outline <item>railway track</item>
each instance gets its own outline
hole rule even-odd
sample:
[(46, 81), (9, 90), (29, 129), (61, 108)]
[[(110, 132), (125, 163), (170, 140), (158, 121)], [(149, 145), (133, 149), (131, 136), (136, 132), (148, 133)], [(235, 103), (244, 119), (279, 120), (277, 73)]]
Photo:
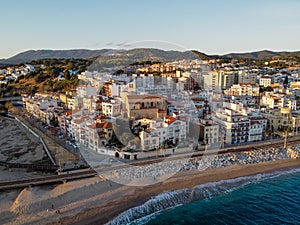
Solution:
[(69, 173), (58, 175), (54, 175), (46, 176), (35, 178), (26, 179), (14, 181), (2, 182), (0, 184), (0, 190), (4, 190), (16, 188), (21, 188), (38, 185), (48, 184), (52, 183), (65, 182), (71, 180), (79, 179), (84, 178), (95, 176), (98, 174), (93, 170), (87, 169), (89, 170), (78, 172)]
[[(215, 149), (204, 151), (198, 151), (193, 153), (187, 154), (183, 154), (173, 155), (170, 157), (161, 157), (153, 159), (141, 160), (140, 160), (136, 162), (127, 163), (127, 166), (143, 166), (148, 164), (157, 163), (167, 160), (171, 161), (172, 160), (191, 158), (200, 157), (210, 155), (223, 154), (233, 152), (240, 152), (258, 150), (271, 147), (283, 147), (283, 141), (284, 140), (280, 139), (274, 141), (270, 143), (269, 142), (263, 143), (258, 143), (249, 145), (241, 146), (229, 147), (222, 149)], [(296, 139), (298, 140), (291, 140), (288, 142), (288, 146), (293, 146), (297, 144), (300, 144), (300, 140)], [(120, 166), (119, 168), (115, 168), (117, 169), (121, 168), (125, 168), (126, 166), (122, 167)]]
[[(239, 152), (250, 151), (272, 147), (283, 147), (283, 140), (276, 140), (276, 142), (256, 144), (244, 146), (229, 147), (224, 149), (219, 149), (204, 151), (198, 151), (191, 154), (185, 154), (173, 155), (169, 157), (162, 157), (151, 159), (141, 160), (134, 162), (126, 163), (110, 167), (104, 168), (85, 169), (80, 171), (76, 171), (64, 172), (57, 175), (46, 176), (37, 178), (5, 182), (0, 183), (0, 191), (15, 188), (22, 188), (30, 186), (48, 184), (52, 183), (65, 182), (71, 180), (86, 178), (96, 176), (109, 171), (121, 169), (132, 166), (143, 166), (164, 161), (168, 161), (182, 159), (198, 157), (202, 157), (204, 155), (210, 155), (223, 154), (233, 152)], [(300, 140), (290, 140), (288, 143), (289, 147), (300, 143)]]

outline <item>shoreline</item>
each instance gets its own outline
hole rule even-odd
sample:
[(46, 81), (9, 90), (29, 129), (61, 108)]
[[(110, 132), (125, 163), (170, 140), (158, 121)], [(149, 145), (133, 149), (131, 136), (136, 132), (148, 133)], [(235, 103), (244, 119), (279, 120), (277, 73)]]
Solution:
[(169, 191), (179, 190), (187, 188), (192, 188), (199, 185), (204, 184), (241, 177), (245, 177), (260, 174), (271, 174), (275, 172), (281, 172), (288, 171), (293, 169), (300, 168), (300, 159), (282, 159), (282, 160), (267, 162), (263, 162), (255, 164), (241, 165), (234, 165), (226, 167), (212, 169), (208, 169), (204, 171), (185, 171), (177, 173), (177, 174), (165, 181), (151, 186), (141, 187), (133, 187), (129, 186), (125, 187), (125, 191), (128, 190), (128, 195), (124, 194), (124, 188), (118, 194), (118, 190), (114, 195), (116, 197), (108, 202), (104, 202), (101, 207), (96, 207), (85, 210), (72, 216), (61, 217), (60, 221), (49, 223), (50, 224), (103, 224), (112, 220), (125, 211), (129, 209), (143, 204), (150, 199), (164, 192)]

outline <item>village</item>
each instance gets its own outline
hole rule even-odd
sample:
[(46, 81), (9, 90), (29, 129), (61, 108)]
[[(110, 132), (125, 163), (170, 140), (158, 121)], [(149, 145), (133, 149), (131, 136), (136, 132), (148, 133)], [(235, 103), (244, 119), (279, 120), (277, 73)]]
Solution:
[[(297, 135), (300, 130), (300, 116), (299, 112), (300, 104), (300, 68), (292, 62), (284, 62), (292, 65), (288, 68), (280, 69), (271, 67), (273, 61), (266, 61), (264, 66), (247, 65), (234, 60), (224, 63), (219, 60), (196, 60), (183, 60), (165, 63), (147, 63), (131, 64), (123, 67), (117, 66), (101, 71), (86, 71), (77, 75), (80, 82), (77, 88), (69, 90), (64, 93), (42, 92), (31, 96), (23, 95), (23, 103), (26, 114), (37, 119), (54, 135), (65, 141), (75, 149), (84, 148), (98, 153), (123, 159), (134, 159), (147, 158), (160, 154), (184, 153), (202, 149), (217, 149), (232, 146), (242, 145), (281, 137), (286, 138)], [(63, 79), (63, 74), (59, 74), (58, 79)]]

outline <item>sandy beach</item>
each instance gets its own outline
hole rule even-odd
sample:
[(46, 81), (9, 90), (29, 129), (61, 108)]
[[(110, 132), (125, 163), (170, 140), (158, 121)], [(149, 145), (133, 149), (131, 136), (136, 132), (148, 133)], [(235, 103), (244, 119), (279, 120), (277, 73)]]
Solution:
[[(101, 176), (58, 184), (41, 186), (34, 186), (26, 188), (0, 192), (0, 224), (31, 224), (103, 224), (110, 221), (126, 210), (143, 204), (153, 197), (165, 192), (190, 188), (203, 184), (258, 174), (264, 174), (276, 171), (285, 171), (300, 167), (300, 159), (284, 158), (289, 156), (286, 151), (272, 148), (267, 150), (267, 154), (259, 150), (249, 153), (228, 154), (204, 159), (198, 158), (161, 163), (139, 168), (124, 169), (113, 172)], [(1, 142), (0, 160), (13, 162), (30, 163), (42, 159), (45, 155), (42, 148), (37, 139), (19, 125), (14, 120), (1, 118)], [(134, 181), (134, 177), (143, 179), (143, 174), (152, 179), (154, 175), (167, 173), (177, 167), (183, 169), (171, 177), (153, 185), (139, 187), (120, 184), (112, 181), (114, 176), (116, 180), (126, 177)], [(23, 170), (12, 169), (0, 171), (1, 180), (23, 179), (37, 175)], [(204, 171), (200, 165), (206, 167)], [(258, 159), (263, 162), (256, 163)], [(231, 161), (237, 163), (232, 165)]]
[(211, 169), (200, 172), (196, 170), (180, 172), (171, 178), (161, 183), (150, 186), (140, 187), (136, 187), (123, 185), (98, 177), (74, 181), (51, 186), (32, 187), (21, 190), (5, 191), (0, 194), (0, 215), (2, 224), (103, 224), (111, 220), (126, 210), (133, 207), (141, 205), (151, 198), (166, 191), (190, 188), (201, 184), (234, 178), (258, 174), (271, 173), (275, 171), (282, 171), (289, 170), (300, 167), (300, 159), (283, 159), (283, 160), (247, 165), (235, 165), (221, 168)]
[[(159, 184), (152, 186), (140, 188), (127, 187), (129, 192), (124, 196), (121, 191), (120, 194), (115, 193), (116, 199), (112, 199), (109, 203), (104, 204), (100, 207), (90, 209), (80, 213), (74, 217), (65, 218), (61, 220), (61, 224), (104, 224), (118, 215), (122, 212), (128, 209), (142, 204), (154, 196), (164, 192), (165, 191), (178, 190), (186, 188), (191, 188), (198, 185), (213, 182), (257, 174), (271, 173), (275, 171), (283, 171), (290, 170), (294, 168), (300, 168), (300, 160), (290, 159), (280, 160), (282, 161), (260, 163), (255, 165), (237, 166), (231, 166), (223, 168), (211, 169), (203, 172), (195, 171), (186, 171), (178, 173), (177, 175)], [(59, 223), (50, 223), (54, 225)]]

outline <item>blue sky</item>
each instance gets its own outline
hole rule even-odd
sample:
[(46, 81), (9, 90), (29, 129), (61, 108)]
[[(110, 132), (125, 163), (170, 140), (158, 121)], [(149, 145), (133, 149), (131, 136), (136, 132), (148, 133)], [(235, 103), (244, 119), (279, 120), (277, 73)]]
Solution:
[[(1, 39), (0, 46), (0, 58), (6, 58), (25, 50), (34, 49), (65, 49), (84, 48), (93, 49), (125, 47), (130, 44), (134, 47), (142, 47), (146, 40), (157, 40), (151, 43), (147, 42), (146, 47), (174, 48), (183, 49), (195, 49), (210, 54), (222, 54), (232, 52), (242, 52), (266, 49), (273, 50), (300, 50), (300, 1), (296, 0), (216, 0), (207, 1), (195, 0), (153, 0), (149, 1), (141, 0), (97, 0), (18, 0), (0, 0), (1, 9), (0, 14)], [(175, 44), (163, 44), (169, 42)]]

